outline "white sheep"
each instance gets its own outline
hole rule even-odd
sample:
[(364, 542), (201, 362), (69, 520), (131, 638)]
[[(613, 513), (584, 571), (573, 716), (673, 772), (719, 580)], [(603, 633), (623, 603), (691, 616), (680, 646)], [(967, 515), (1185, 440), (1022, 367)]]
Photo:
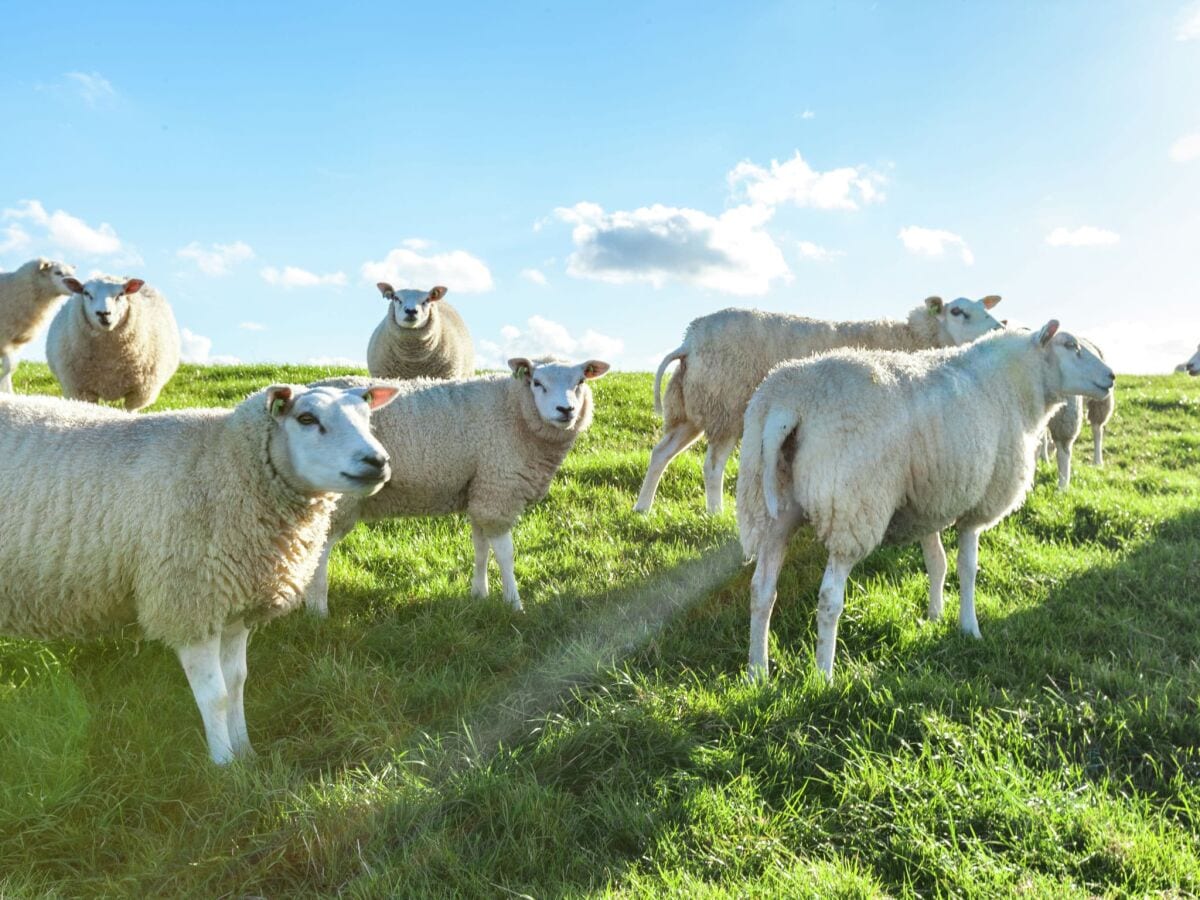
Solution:
[(373, 377), (400, 379), (420, 378), (457, 379), (470, 378), (474, 373), (474, 350), (470, 334), (463, 319), (451, 305), (442, 301), (448, 289), (439, 285), (429, 291), (417, 290), (395, 291), (389, 283), (379, 282), (377, 287), (389, 304), (389, 311), (370, 337), (367, 354), (368, 370)]
[(0, 400), (0, 504), (5, 520), (0, 550), (0, 634), (34, 639), (88, 638), (131, 624), (176, 650), (202, 715), (211, 758), (220, 765), (250, 751), (242, 701), (249, 627), (295, 608), (317, 565), (338, 493), (365, 495), (376, 492), (390, 473), (386, 453), (370, 432), (369, 412), (392, 400), (396, 389), (378, 385), (347, 391), (276, 385), (254, 394), (234, 409), (190, 410), (136, 416), (124, 411), (55, 398), (18, 396)]
[(53, 311), (55, 301), (70, 291), (65, 280), (74, 275), (74, 268), (65, 264), (38, 257), (11, 272), (0, 273), (0, 392), (13, 392), (12, 374), (16, 365), (16, 353), (33, 338)]
[[(1073, 447), (1082, 427), (1085, 408), (1087, 419), (1092, 429), (1093, 445), (1093, 465), (1103, 467), (1103, 439), (1106, 425), (1115, 409), (1115, 392), (1111, 392), (1102, 399), (1086, 399), (1076, 396), (1069, 398), (1058, 411), (1051, 416), (1041, 447), (1041, 458), (1049, 462), (1051, 449), (1053, 445), (1058, 473), (1058, 488), (1065, 491), (1070, 485)], [(1096, 345), (1081, 337), (1081, 343), (1103, 360), (1103, 354)]]
[[(664, 436), (654, 448), (634, 511), (649, 512), (661, 477), (670, 461), (704, 434), (709, 442), (703, 468), (708, 512), (717, 514), (723, 506), (723, 476), (727, 461), (742, 434), (743, 417), (751, 395), (770, 370), (778, 363), (841, 347), (868, 347), (877, 349), (911, 351), (964, 344), (1001, 325), (988, 311), (1002, 299), (992, 294), (977, 301), (962, 298), (946, 303), (934, 296), (910, 312), (907, 320), (825, 321), (792, 315), (731, 308), (698, 318), (689, 324), (682, 344), (663, 359), (654, 377), (654, 409), (664, 417)], [(661, 382), (668, 365), (678, 359), (679, 365), (662, 398)]]
[(1052, 320), (1035, 334), (1001, 331), (964, 347), (911, 354), (863, 350), (842, 350), (779, 366), (760, 386), (747, 409), (743, 453), (737, 483), (738, 521), (744, 552), (758, 560), (751, 584), (750, 673), (756, 677), (768, 673), (768, 627), (789, 536), (804, 521), (830, 553), (819, 592), (817, 666), (831, 679), (837, 626), (844, 603), (845, 582), (853, 566), (881, 544), (920, 542), (930, 580), (929, 617), (940, 617), (946, 560), (939, 532), (954, 523), (959, 537), (960, 629), (979, 638), (974, 599), (979, 534), (1020, 505), (1034, 477), (1034, 445), (1055, 407), (1076, 392), (1099, 399), (1113, 386), (1113, 371)]
[(1183, 370), (1187, 372), (1191, 376), (1195, 376), (1200, 375), (1200, 347), (1199, 345), (1197, 351), (1183, 366)]
[(119, 400), (131, 411), (152, 404), (180, 363), (180, 335), (170, 307), (162, 295), (141, 280), (101, 276), (82, 283), (73, 277), (65, 280), (73, 295), (52, 320), (46, 344), (47, 360), (66, 397), (88, 401)]
[[(359, 521), (465, 512), (470, 521), (475, 555), (472, 596), (487, 597), (489, 546), (500, 568), (504, 598), (516, 611), (523, 609), (514, 572), (513, 526), (528, 504), (545, 497), (552, 479), (578, 436), (590, 426), (594, 403), (588, 382), (605, 374), (610, 364), (595, 359), (576, 365), (516, 358), (508, 361), (514, 376), (492, 376), (460, 381), (429, 381), (388, 382), (401, 392), (396, 401), (373, 421), (373, 431), (397, 463), (391, 481), (372, 499), (344, 498), (338, 505), (327, 546), (307, 596), (308, 609), (323, 616), (328, 614), (327, 562), (332, 546)], [(338, 378), (320, 383), (342, 386), (361, 384), (356, 378)]]

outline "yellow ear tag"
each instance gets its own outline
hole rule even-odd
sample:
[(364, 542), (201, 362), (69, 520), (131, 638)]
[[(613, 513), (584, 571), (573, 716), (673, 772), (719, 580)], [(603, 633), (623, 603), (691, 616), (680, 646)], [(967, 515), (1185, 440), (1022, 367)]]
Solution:
[(528, 367), (523, 366), (519, 366), (514, 372), (513, 377), (517, 379), (522, 379), (528, 377), (529, 373)]
[(272, 402), (271, 411), (272, 416), (278, 416), (282, 415), (286, 406), (286, 401), (281, 398), (277, 398)]

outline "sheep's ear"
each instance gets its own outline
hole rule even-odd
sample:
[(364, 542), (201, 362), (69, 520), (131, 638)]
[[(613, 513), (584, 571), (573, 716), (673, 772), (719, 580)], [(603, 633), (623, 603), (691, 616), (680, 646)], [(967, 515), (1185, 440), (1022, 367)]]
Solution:
[(429, 293), (426, 300), (435, 302), (439, 301), (444, 297), (448, 290), (445, 286), (435, 286)]
[(44, 272), (49, 270), (52, 266), (52, 262), (49, 260), (43, 258), (39, 258), (38, 265), (39, 271)]
[(991, 309), (997, 305), (1001, 301), (1001, 297), (998, 295), (989, 295), (982, 298), (982, 302), (986, 309)]
[(515, 378), (523, 380), (527, 383), (530, 382), (534, 365), (526, 358), (513, 358), (508, 360), (508, 364)]
[(128, 295), (137, 293), (145, 284), (144, 280), (133, 278), (135, 279), (129, 279), (125, 284), (122, 291), (123, 294)]
[(931, 316), (943, 313), (944, 303), (941, 297), (935, 296), (931, 296), (925, 299), (925, 304)]
[(272, 417), (279, 418), (285, 415), (291, 409), (293, 398), (293, 391), (291, 387), (286, 385), (274, 385), (267, 388), (266, 395), (266, 403), (268, 411)]
[(609, 363), (598, 360), (589, 360), (583, 364), (583, 372), (585, 379), (591, 380), (602, 377), (611, 367)]
[(396, 398), (400, 392), (399, 388), (386, 385), (373, 385), (363, 391), (362, 396), (372, 411), (376, 410), (386, 405)]
[(389, 283), (383, 282), (379, 282), (376, 286), (383, 297), (390, 300), (394, 295), (394, 288)]
[(73, 293), (80, 294), (84, 292), (84, 285), (77, 279), (73, 277), (64, 278), (64, 283)]
[(1034, 335), (1033, 339), (1036, 344), (1041, 347), (1045, 347), (1055, 335), (1059, 328), (1059, 320), (1051, 319)]

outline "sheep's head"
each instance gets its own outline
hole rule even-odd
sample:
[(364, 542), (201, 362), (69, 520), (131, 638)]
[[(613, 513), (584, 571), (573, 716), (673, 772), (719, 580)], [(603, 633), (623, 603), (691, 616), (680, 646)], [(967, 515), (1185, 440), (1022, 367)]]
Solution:
[(436, 286), (429, 291), (417, 290), (403, 290), (397, 291), (388, 283), (381, 282), (376, 285), (383, 297), (390, 302), (390, 315), (399, 327), (407, 329), (419, 329), (428, 324), (432, 309), (432, 304), (441, 300), (449, 290), (443, 286)]
[(390, 477), (388, 454), (370, 430), (370, 413), (392, 401), (398, 393), (398, 388), (380, 385), (345, 390), (331, 387), (307, 388), (289, 385), (273, 385), (265, 391), (267, 410), (286, 442), (286, 458), (292, 476), (311, 492), (332, 492), (368, 496), (377, 492)]
[(1185, 363), (1185, 369), (1190, 376), (1196, 376), (1200, 375), (1200, 347), (1198, 347), (1197, 352)]
[(591, 360), (575, 365), (558, 362), (533, 362), (525, 358), (515, 358), (508, 361), (514, 377), (524, 383), (531, 392), (540, 418), (551, 425), (566, 430), (575, 426), (584, 407), (584, 401), (590, 394), (589, 381), (603, 376), (611, 367), (607, 362)]
[(1060, 398), (1079, 394), (1092, 399), (1103, 399), (1112, 389), (1116, 379), (1113, 371), (1087, 343), (1068, 333), (1059, 331), (1058, 320), (1051, 320), (1029, 338), (1041, 354), (1047, 368), (1047, 382), (1053, 395)]
[(67, 279), (73, 277), (75, 273), (74, 267), (67, 264), (43, 258), (39, 258), (37, 262), (38, 277), (44, 280), (53, 286), (55, 296), (70, 293), (71, 289), (67, 283)]
[(74, 294), (82, 298), (86, 322), (94, 329), (107, 332), (116, 329), (127, 317), (133, 296), (145, 285), (142, 279), (131, 279), (125, 280), (101, 278), (89, 280), (86, 284), (73, 277), (67, 277), (64, 281), (67, 288)]
[(998, 295), (990, 295), (978, 300), (971, 300), (967, 298), (959, 298), (947, 303), (935, 296), (926, 299), (925, 304), (929, 314), (937, 320), (941, 330), (953, 346), (972, 342), (989, 331), (1001, 329), (1003, 325), (988, 312), (1002, 300)]

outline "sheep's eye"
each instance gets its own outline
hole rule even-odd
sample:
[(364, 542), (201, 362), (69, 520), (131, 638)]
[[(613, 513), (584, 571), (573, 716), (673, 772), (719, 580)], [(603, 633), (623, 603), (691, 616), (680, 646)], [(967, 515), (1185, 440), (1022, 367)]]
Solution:
[(964, 316), (965, 318), (965, 313), (961, 309), (956, 307), (950, 310), (951, 314), (955, 316)]
[(542, 388), (544, 387), (542, 383), (541, 382), (537, 380), (533, 380), (533, 383), (532, 381), (533, 386), (538, 388)]
[(297, 417), (297, 422), (302, 425), (309, 426), (319, 424), (318, 419), (310, 413), (303, 413)]

